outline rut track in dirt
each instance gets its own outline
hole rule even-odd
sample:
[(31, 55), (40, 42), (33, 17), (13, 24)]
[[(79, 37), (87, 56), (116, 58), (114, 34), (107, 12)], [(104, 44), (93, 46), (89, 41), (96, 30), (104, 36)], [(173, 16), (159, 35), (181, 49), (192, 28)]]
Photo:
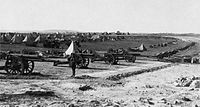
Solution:
[(142, 74), (143, 73), (152, 72), (166, 68), (178, 65), (179, 64), (166, 64), (168, 65), (157, 66), (159, 67), (154, 67), (147, 69), (143, 69), (136, 71), (132, 72), (128, 72), (115, 75), (110, 76), (105, 79), (117, 81), (118, 80), (128, 77), (135, 75)]
[(150, 61), (136, 60), (138, 61), (131, 66), (122, 68), (115, 70), (105, 70), (101, 72), (97, 72), (82, 74), (78, 76), (84, 76), (100, 78), (108, 80), (117, 81), (121, 79), (136, 75), (142, 74), (143, 73), (152, 72), (166, 68), (178, 65), (178, 63), (159, 62), (157, 61)]

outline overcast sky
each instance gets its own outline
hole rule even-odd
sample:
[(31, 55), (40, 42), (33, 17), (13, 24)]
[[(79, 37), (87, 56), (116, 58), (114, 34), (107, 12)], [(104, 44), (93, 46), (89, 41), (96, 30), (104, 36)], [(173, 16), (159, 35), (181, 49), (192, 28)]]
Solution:
[(200, 0), (0, 0), (0, 30), (18, 30), (22, 31), (27, 30), (37, 30), (60, 29), (65, 30), (88, 31), (113, 31), (138, 32), (144, 33), (153, 32), (158, 32), (191, 33), (200, 33)]

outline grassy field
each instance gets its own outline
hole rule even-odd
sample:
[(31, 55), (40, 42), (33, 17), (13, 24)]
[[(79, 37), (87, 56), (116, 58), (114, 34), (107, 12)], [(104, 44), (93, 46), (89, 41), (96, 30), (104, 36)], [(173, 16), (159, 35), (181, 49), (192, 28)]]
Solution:
[(159, 39), (143, 38), (139, 38), (137, 39), (133, 39), (118, 41), (99, 42), (87, 43), (82, 43), (82, 47), (87, 49), (91, 49), (99, 51), (105, 51), (109, 49), (110, 48), (115, 48), (113, 49), (122, 48), (127, 49), (129, 47), (131, 48), (138, 47), (142, 44), (144, 44), (144, 45), (147, 49), (148, 50), (143, 52), (140, 54), (147, 55), (156, 55), (154, 54), (162, 52), (166, 51), (170, 51), (171, 50), (180, 48), (185, 46), (189, 44), (189, 42), (187, 42), (179, 40), (178, 39), (177, 44), (168, 44), (168, 46), (164, 47), (151, 48), (148, 46), (152, 45), (156, 45), (162, 43), (170, 42), (176, 40), (174, 39), (165, 39), (161, 38)]
[[(110, 48), (116, 49), (118, 48), (122, 48), (126, 49), (130, 47), (130, 48), (139, 47), (142, 43), (147, 49), (147, 51), (141, 53), (141, 54), (146, 55), (151, 55), (151, 56), (164, 51), (168, 51), (182, 47), (183, 47), (189, 44), (189, 42), (187, 42), (179, 40), (173, 38), (169, 38), (150, 36), (151, 37), (147, 36), (128, 36), (130, 37), (125, 37), (125, 39), (116, 41), (95, 42), (85, 42), (81, 43), (81, 49), (89, 49), (99, 51), (106, 51)], [(29, 47), (22, 44), (0, 44), (0, 51), (20, 51), (20, 52), (25, 49), (28, 49), (36, 51), (42, 51), (53, 50), (60, 51), (64, 52), (68, 47), (67, 45), (64, 49), (47, 48), (39, 47)], [(171, 41), (175, 41), (178, 43), (176, 44), (168, 44), (168, 46), (164, 47), (151, 48), (148, 46), (152, 45), (156, 45), (162, 43), (173, 42)]]

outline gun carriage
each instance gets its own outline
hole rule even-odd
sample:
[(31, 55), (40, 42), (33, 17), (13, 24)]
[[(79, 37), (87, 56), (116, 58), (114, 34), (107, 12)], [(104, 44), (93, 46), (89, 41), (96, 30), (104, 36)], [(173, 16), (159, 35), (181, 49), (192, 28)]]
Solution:
[(1, 70), (5, 70), (8, 74), (16, 75), (14, 74), (31, 74), (34, 68), (34, 61), (45, 61), (45, 59), (39, 56), (35, 55), (18, 54), (17, 54), (6, 54), (5, 63), (5, 65), (0, 67)]
[(13, 53), (7, 52), (1, 52), (0, 57), (1, 55), (0, 59), (6, 60), (5, 61), (5, 62), (4, 66), (0, 66), (0, 70), (5, 70), (7, 73), (8, 74), (14, 75), (19, 74), (31, 74), (33, 71), (35, 66), (35, 62), (54, 62), (58, 60), (54, 59), (56, 58), (52, 59), (51, 56), (47, 56), (42, 54), (42, 53), (28, 54)]
[[(53, 60), (46, 57), (43, 57), (38, 55), (20, 54), (6, 54), (5, 63), (5, 65), (0, 67), (1, 70), (5, 70), (8, 74), (14, 75), (19, 74), (30, 74), (32, 73), (35, 66), (35, 61), (40, 62), (51, 62), (55, 63), (52, 65), (56, 66), (60, 64), (69, 64), (70, 67), (70, 59), (71, 57), (66, 58), (66, 61), (56, 60), (55, 59)], [(110, 50), (106, 53), (103, 53), (103, 56), (102, 56), (95, 52), (83, 53), (75, 53), (74, 57), (75, 57), (77, 67), (82, 68), (87, 68), (89, 64), (91, 59), (91, 62), (98, 61), (104, 61), (108, 64), (117, 64), (119, 60), (125, 60), (126, 62), (130, 62), (134, 63), (136, 59), (136, 55), (137, 56), (140, 54), (130, 53), (122, 49), (120, 51), (119, 49), (116, 51)]]
[(136, 53), (131, 53), (123, 49), (115, 49), (117, 50), (113, 49), (109, 49), (108, 51), (101, 56), (96, 54), (95, 57), (94, 56), (91, 60), (92, 62), (97, 61), (105, 61), (105, 63), (110, 64), (117, 64), (119, 60), (125, 60), (126, 62), (130, 62), (134, 63), (136, 59), (136, 55), (137, 56), (141, 55)]
[[(117, 64), (119, 60), (125, 60), (126, 62), (130, 62), (134, 63), (136, 59), (136, 56), (138, 56), (141, 54), (131, 53), (126, 51), (122, 49), (116, 49), (118, 50), (111, 51), (109, 50), (105, 53), (106, 52), (102, 53), (98, 53), (95, 51), (91, 51), (87, 53), (76, 53), (74, 54), (75, 56), (76, 63), (77, 67), (81, 68), (85, 68), (89, 65), (90, 61), (92, 62), (99, 61), (103, 61), (108, 64)], [(69, 60), (70, 62), (70, 58), (69, 56), (68, 61), (56, 61), (54, 62), (54, 66), (56, 66), (62, 64), (69, 64), (70, 67), (70, 65)]]
[[(75, 53), (74, 56), (74, 58), (76, 62), (77, 67), (80, 68), (85, 68), (89, 65), (90, 59), (90, 58), (94, 56), (94, 54), (84, 53)], [(70, 57), (71, 59), (70, 55), (67, 59), (66, 57), (67, 61), (61, 61), (59, 60), (55, 61), (53, 65), (56, 66), (62, 64), (69, 64), (69, 66), (71, 66), (70, 63)]]
[[(63, 61), (63, 62), (58, 60), (52, 59), (49, 58), (36, 55), (22, 54), (6, 54), (5, 60), (5, 64), (4, 66), (0, 66), (0, 70), (5, 70), (7, 73), (8, 74), (14, 75), (19, 74), (31, 74), (33, 71), (35, 66), (35, 62), (52, 62), (55, 64), (53, 65), (64, 64), (70, 64), (70, 56), (67, 61)], [(91, 57), (91, 55), (89, 54), (75, 54), (75, 60), (77, 60), (77, 63), (76, 63), (78, 67), (87, 67), (89, 64), (89, 57)]]

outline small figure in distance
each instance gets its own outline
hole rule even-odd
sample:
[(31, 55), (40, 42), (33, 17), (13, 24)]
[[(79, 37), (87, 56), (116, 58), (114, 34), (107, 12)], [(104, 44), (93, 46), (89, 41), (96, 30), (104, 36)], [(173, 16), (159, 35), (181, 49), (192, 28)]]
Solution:
[(72, 73), (71, 77), (75, 77), (75, 74), (76, 70), (75, 72), (76, 68), (76, 64), (75, 55), (74, 53), (71, 53), (70, 64), (71, 62)]

